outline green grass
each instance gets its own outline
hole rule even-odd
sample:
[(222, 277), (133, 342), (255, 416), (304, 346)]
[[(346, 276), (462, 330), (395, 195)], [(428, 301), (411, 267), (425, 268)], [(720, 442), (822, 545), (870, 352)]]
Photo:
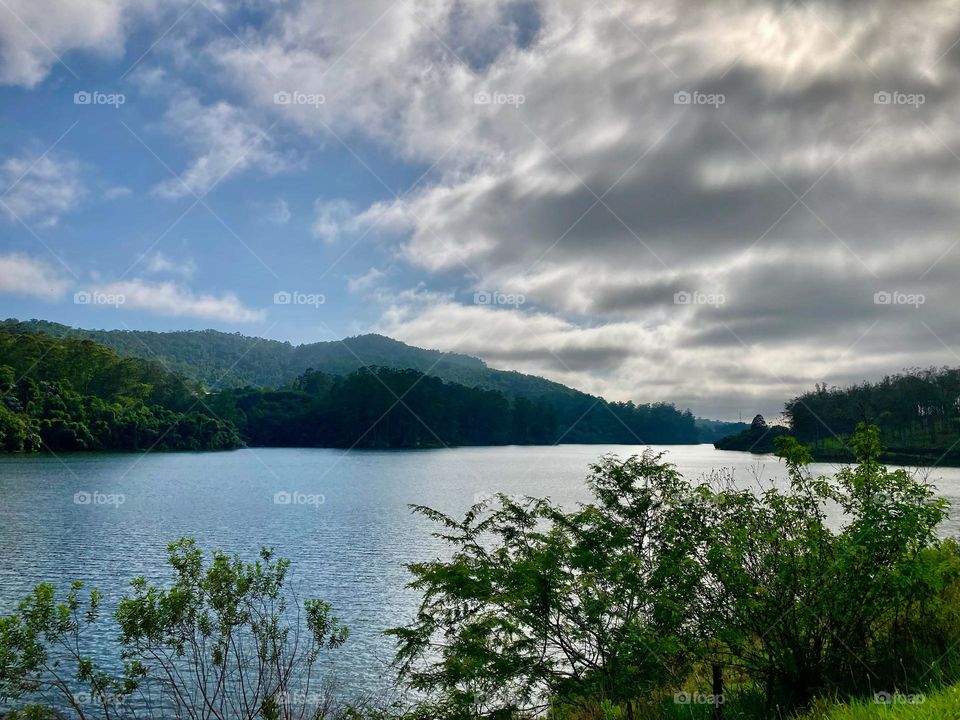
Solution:
[(907, 698), (900, 696), (888, 704), (871, 700), (856, 700), (843, 704), (820, 701), (815, 708), (803, 716), (802, 720), (956, 720), (960, 717), (960, 686), (952, 686), (925, 696), (917, 696), (916, 701), (922, 698), (922, 702), (906, 703)]

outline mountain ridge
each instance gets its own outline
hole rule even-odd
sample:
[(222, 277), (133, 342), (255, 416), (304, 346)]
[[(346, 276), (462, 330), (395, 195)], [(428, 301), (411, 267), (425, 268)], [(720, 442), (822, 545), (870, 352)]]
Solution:
[(12, 318), (2, 322), (3, 327), (47, 334), (59, 337), (72, 336), (89, 338), (112, 349), (122, 356), (156, 360), (188, 378), (203, 383), (210, 391), (248, 386), (281, 387), (309, 369), (342, 376), (367, 365), (416, 370), (443, 380), (468, 386), (499, 390), (512, 397), (536, 398), (555, 393), (586, 396), (590, 394), (547, 379), (514, 371), (491, 368), (482, 359), (463, 354), (416, 347), (381, 334), (370, 333), (337, 340), (299, 344), (209, 329), (174, 331), (120, 330), (91, 330), (38, 319), (23, 321)]

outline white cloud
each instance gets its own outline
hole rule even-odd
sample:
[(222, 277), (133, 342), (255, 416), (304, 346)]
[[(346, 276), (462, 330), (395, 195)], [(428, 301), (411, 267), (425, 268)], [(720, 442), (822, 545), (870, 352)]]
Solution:
[(74, 51), (87, 51), (114, 58), (122, 56), (126, 39), (133, 26), (159, 25), (158, 35), (169, 26), (190, 0), (85, 0), (81, 3), (74, 0), (4, 0), (0, 5), (0, 83), (33, 87), (46, 78), (56, 64), (64, 60), (70, 68), (66, 73), (79, 72), (74, 65)]
[(375, 287), (385, 276), (384, 272), (375, 267), (370, 267), (366, 272), (361, 275), (354, 277), (348, 278), (348, 290), (353, 293), (359, 293), (367, 291)]
[(198, 294), (173, 282), (151, 282), (140, 278), (96, 285), (90, 291), (108, 296), (119, 296), (124, 299), (117, 307), (128, 310), (144, 310), (161, 316), (182, 317), (192, 317), (226, 322), (247, 323), (262, 322), (266, 316), (265, 310), (248, 308), (232, 292), (219, 295), (203, 293)]
[[(430, 283), (468, 277), (469, 288), (525, 293), (529, 303), (518, 312), (463, 306), (444, 298), (389, 305), (383, 327), (413, 341), (471, 352), (625, 398), (692, 400), (735, 417), (735, 397), (746, 397), (768, 413), (793, 392), (821, 381), (956, 360), (919, 320), (945, 338), (959, 331), (951, 280), (960, 272), (960, 248), (952, 245), (960, 215), (960, 131), (953, 112), (960, 95), (954, 6), (946, 2), (788, 3), (759, 0), (710, 5), (683, 0), (655, 4), (617, 0), (586, 6), (578, 0), (539, 3), (524, 32), (492, 33), (503, 24), (503, 9), (519, 4), (440, 0), (414, 7), (382, 0), (362, 8), (301, 5), (285, 9), (250, 44), (255, 54), (219, 42), (217, 60), (251, 104), (314, 137), (375, 140), (398, 157), (437, 167), (410, 196), (375, 203), (352, 221), (394, 234), (402, 257)], [(892, 287), (925, 292), (930, 301), (914, 316), (873, 305), (873, 293)], [(294, 89), (326, 95), (320, 107), (272, 104), (273, 92)], [(674, 305), (678, 291), (716, 292), (728, 298), (722, 308)], [(925, 102), (913, 107), (874, 102), (877, 91), (921, 94)], [(683, 92), (723, 96), (715, 106), (682, 103)], [(342, 223), (320, 218), (321, 236), (334, 238)], [(275, 74), (254, 72), (259, 57)], [(518, 332), (485, 331), (501, 324)]]
[(149, 272), (156, 273), (162, 273), (178, 275), (187, 278), (191, 277), (195, 274), (197, 267), (193, 260), (188, 258), (180, 261), (173, 260), (158, 252), (147, 258), (146, 268)]
[(36, 221), (43, 226), (54, 226), (62, 214), (76, 207), (86, 193), (80, 178), (80, 166), (76, 160), (60, 158), (49, 153), (36, 158), (25, 156), (8, 158), (0, 166), (0, 181), (4, 189), (0, 195), (0, 206), (11, 221), (18, 218), (26, 222)]
[(10, 253), (5, 255), (0, 255), (0, 292), (36, 297), (49, 301), (60, 299), (70, 286), (70, 282), (55, 268), (44, 262), (19, 253)]
[(354, 208), (349, 202), (339, 199), (328, 201), (318, 199), (314, 202), (315, 218), (312, 228), (313, 235), (325, 243), (332, 244), (345, 232), (350, 232), (357, 229)]
[(188, 167), (176, 178), (166, 179), (153, 189), (159, 196), (176, 199), (196, 194), (202, 196), (209, 192), (221, 181), (249, 169), (256, 169), (271, 176), (290, 168), (294, 163), (275, 148), (273, 140), (243, 109), (222, 100), (209, 105), (203, 105), (197, 97), (189, 93), (180, 93), (173, 98), (164, 119), (168, 128), (185, 142), (196, 154)]

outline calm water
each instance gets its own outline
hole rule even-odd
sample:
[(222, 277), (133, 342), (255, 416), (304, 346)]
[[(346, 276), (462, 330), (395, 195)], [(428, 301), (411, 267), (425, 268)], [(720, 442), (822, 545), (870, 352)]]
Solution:
[[(644, 451), (640, 446), (573, 446), (511, 447), (389, 452), (312, 449), (262, 449), (215, 453), (151, 454), (88, 454), (0, 458), (0, 614), (7, 614), (36, 583), (50, 581), (61, 587), (77, 578), (104, 591), (110, 607), (135, 575), (164, 582), (166, 543), (185, 535), (193, 536), (204, 549), (222, 548), (252, 559), (261, 545), (271, 546), (293, 562), (292, 573), (302, 594), (325, 598), (352, 632), (349, 642), (334, 654), (337, 680), (345, 693), (373, 689), (383, 684), (393, 646), (380, 632), (408, 620), (418, 598), (403, 587), (409, 578), (402, 564), (443, 554), (428, 522), (409, 512), (408, 504), (424, 504), (449, 513), (461, 513), (479, 498), (492, 493), (547, 496), (568, 506), (587, 498), (583, 482), (589, 464), (606, 451), (624, 456)], [(739, 484), (782, 479), (784, 472), (774, 457), (716, 451), (711, 445), (660, 447), (687, 477), (696, 478), (716, 468), (731, 468)], [(952, 535), (960, 530), (960, 468), (935, 469), (930, 478), (959, 511), (943, 529)], [(818, 465), (816, 472), (831, 472), (835, 466)]]

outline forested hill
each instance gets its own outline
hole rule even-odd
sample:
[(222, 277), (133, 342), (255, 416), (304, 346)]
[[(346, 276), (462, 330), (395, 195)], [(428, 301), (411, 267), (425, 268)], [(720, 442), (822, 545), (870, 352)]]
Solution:
[(444, 381), (413, 368), (364, 366), (340, 375), (311, 369), (285, 383), (271, 387), (228, 388), (209, 393), (197, 382), (170, 372), (162, 362), (122, 356), (82, 334), (61, 336), (25, 330), (23, 324), (0, 325), (0, 451), (112, 449), (199, 449), (233, 447), (240, 443), (267, 446), (376, 447), (396, 448), (465, 445), (588, 443), (639, 444), (690, 444), (699, 441), (693, 415), (668, 404), (614, 403), (566, 388), (532, 397)]
[(58, 337), (84, 337), (109, 347), (122, 356), (155, 359), (187, 378), (201, 383), (209, 390), (246, 387), (283, 387), (310, 369), (333, 375), (346, 375), (362, 367), (378, 367), (414, 370), (469, 387), (498, 390), (510, 397), (539, 398), (548, 395), (584, 395), (575, 390), (540, 377), (490, 368), (480, 359), (465, 355), (418, 348), (381, 335), (369, 334), (336, 341), (320, 342), (295, 346), (290, 343), (211, 330), (162, 332), (131, 330), (86, 330), (41, 320), (20, 321), (9, 318), (1, 324), (12, 332), (40, 332)]
[(88, 339), (54, 337), (37, 333), (14, 333), (0, 327), (0, 452), (96, 450), (198, 449), (223, 449), (242, 445), (236, 426), (215, 416), (200, 400), (199, 392), (182, 379), (164, 369), (160, 364), (136, 358), (120, 358), (115, 352)]

